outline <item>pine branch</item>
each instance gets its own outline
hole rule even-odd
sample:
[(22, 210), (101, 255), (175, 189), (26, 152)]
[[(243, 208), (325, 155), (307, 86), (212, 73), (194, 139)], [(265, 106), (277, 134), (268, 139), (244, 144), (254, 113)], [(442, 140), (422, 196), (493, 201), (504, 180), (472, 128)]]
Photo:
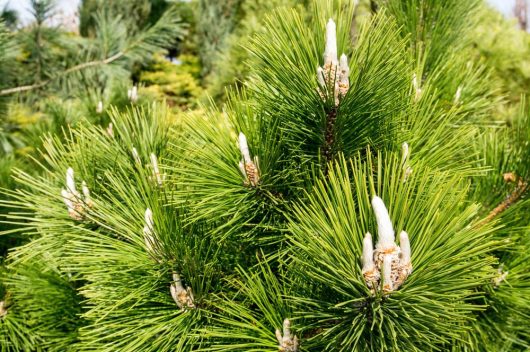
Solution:
[(480, 227), (488, 223), (501, 214), (520, 199), (524, 195), (528, 189), (528, 183), (521, 178), (520, 178), (516, 187), (506, 198), (505, 200), (492, 210), (490, 212), (487, 217), (482, 220), (477, 226)]
[(323, 155), (327, 165), (328, 162), (332, 160), (333, 156), (333, 147), (335, 140), (335, 124), (337, 117), (337, 108), (333, 106), (332, 110), (327, 113), (326, 118), (325, 142), (323, 149)]
[(124, 57), (130, 56), (134, 59), (138, 59), (154, 52), (166, 46), (174, 39), (182, 35), (182, 26), (177, 12), (177, 8), (174, 7), (166, 11), (157, 23), (145, 31), (136, 36), (123, 48), (115, 54), (103, 59), (95, 60), (79, 64), (67, 69), (44, 81), (22, 86), (0, 90), (0, 96), (5, 96), (17, 93), (30, 91), (41, 88), (67, 75), (93, 67), (108, 65)]
[(96, 60), (88, 62), (83, 63), (72, 67), (64, 71), (52, 78), (36, 84), (22, 86), (6, 89), (0, 90), (0, 96), (4, 96), (36, 89), (41, 88), (54, 81), (71, 73), (82, 70), (92, 67), (109, 64), (119, 59), (125, 55), (125, 52), (122, 51), (103, 60)]

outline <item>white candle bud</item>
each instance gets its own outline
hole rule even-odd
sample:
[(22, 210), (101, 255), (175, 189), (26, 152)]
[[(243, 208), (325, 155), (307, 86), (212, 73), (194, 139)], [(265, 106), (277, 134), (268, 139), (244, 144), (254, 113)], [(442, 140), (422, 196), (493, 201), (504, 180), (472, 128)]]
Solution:
[(1, 300), (3, 301), (0, 301), (0, 318), (4, 318), (2, 317), (6, 316), (7, 312), (5, 301)]
[(133, 158), (137, 164), (141, 165), (141, 160), (138, 152), (136, 148), (134, 146), (132, 149), (132, 154)]
[(350, 72), (347, 58), (345, 54), (342, 54), (340, 58), (339, 69), (338, 89), (338, 93), (340, 97), (344, 97), (347, 93), (349, 89), (349, 76)]
[(326, 40), (324, 56), (324, 60), (325, 64), (329, 64), (336, 65), (338, 60), (337, 57), (337, 48), (336, 27), (335, 22), (330, 18), (326, 26)]
[(409, 265), (411, 262), (411, 254), (410, 241), (408, 235), (405, 231), (401, 231), (400, 236), (400, 244), (401, 258), (400, 260), (402, 265)]
[(149, 233), (152, 233), (154, 226), (153, 215), (151, 210), (149, 209), (151, 208), (147, 208), (144, 215), (145, 220), (146, 228), (149, 229)]
[(93, 205), (93, 203), (90, 196), (90, 192), (88, 187), (85, 181), (83, 181), (82, 184), (82, 190), (84, 198), (84, 202), (88, 207), (92, 207)]
[(110, 137), (114, 137), (113, 125), (112, 121), (108, 126), (106, 130), (107, 133)]
[(138, 94), (137, 87), (135, 84), (131, 89), (128, 90), (128, 97), (130, 101), (134, 103), (136, 102), (138, 98)]
[(244, 162), (242, 159), (239, 163), (239, 167), (240, 171), (242, 174), (245, 180), (247, 179), (247, 176), (245, 168)]
[(103, 112), (103, 102), (100, 100), (97, 105), (96, 110), (97, 113), (100, 114)]
[(279, 351), (292, 352), (298, 352), (298, 339), (296, 336), (292, 336), (290, 328), (290, 321), (286, 318), (283, 323), (283, 336), (279, 329), (276, 329), (275, 334), (279, 344)]
[(73, 194), (77, 196), (78, 193), (77, 192), (75, 184), (74, 174), (74, 170), (70, 167), (67, 169), (66, 178), (66, 182), (67, 190)]
[(73, 203), (75, 200), (71, 192), (68, 191), (64, 189), (61, 189), (61, 195), (63, 199), (63, 201), (67, 207), (68, 211), (74, 211), (74, 203)]
[(241, 152), (245, 164), (253, 162), (251, 158), (246, 137), (243, 133), (239, 133), (239, 148)]
[(455, 92), (454, 103), (457, 104), (460, 100), (462, 92), (462, 86), (459, 86), (457, 89), (456, 94)]
[(290, 321), (287, 319), (285, 319), (283, 323), (283, 335), (284, 339), (289, 339), (291, 338), (290, 325)]
[(392, 272), (392, 259), (393, 259), (391, 255), (385, 255), (383, 261), (383, 290), (387, 292), (389, 292), (393, 290)]
[(378, 239), (377, 246), (382, 249), (393, 248), (395, 245), (395, 236), (391, 221), (386, 207), (382, 199), (375, 195), (372, 200), (372, 205), (376, 218), (378, 229)]
[(156, 179), (157, 183), (161, 186), (163, 182), (162, 179), (159, 169), (157, 158), (155, 154), (153, 153), (151, 153), (150, 158), (153, 169), (153, 172)]
[(362, 272), (366, 272), (370, 271), (374, 269), (374, 252), (372, 238), (371, 233), (367, 232), (363, 240), (363, 250), (362, 259)]
[(340, 58), (339, 66), (339, 70), (341, 75), (340, 79), (342, 83), (343, 79), (344, 80), (349, 83), (349, 78), (350, 70), (349, 68), (347, 56), (344, 54), (342, 54)]
[(408, 159), (409, 155), (409, 147), (406, 141), (402, 145), (402, 164), (403, 166)]
[(322, 67), (318, 67), (317, 70), (317, 77), (319, 85), (323, 88), (327, 86), (326, 85), (325, 75), (324, 71)]
[(418, 81), (417, 75), (414, 72), (412, 82), (414, 90), (415, 90), (415, 98), (416, 102), (420, 98), (422, 91)]

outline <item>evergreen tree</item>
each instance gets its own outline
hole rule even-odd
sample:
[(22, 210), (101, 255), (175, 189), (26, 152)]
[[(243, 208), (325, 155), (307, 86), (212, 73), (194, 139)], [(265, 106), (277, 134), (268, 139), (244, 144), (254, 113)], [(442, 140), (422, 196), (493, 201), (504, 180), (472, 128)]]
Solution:
[(313, 1), (307, 15), (291, 9), (277, 9), (249, 44), (248, 80), (243, 88), (231, 91), (222, 111), (209, 103), (203, 112), (177, 120), (161, 105), (134, 106), (126, 111), (110, 110), (113, 133), (93, 124), (66, 131), (65, 137), (49, 136), (42, 151), (41, 177), (18, 171), (16, 177), (23, 189), (7, 192), (12, 199), (1, 204), (20, 210), (9, 213), (5, 221), (22, 224), (21, 231), (32, 241), (10, 252), (4, 276), (5, 287), (0, 304), (0, 344), (4, 350), (141, 351), (516, 351), (530, 348), (530, 335), (526, 327), (530, 315), (528, 193), (530, 174), (530, 118), (524, 99), (510, 123), (491, 125), (502, 102), (498, 83), (480, 62), (467, 63), (467, 50), (479, 1), (374, 0), (374, 13), (351, 36), (354, 10), (350, 1)]

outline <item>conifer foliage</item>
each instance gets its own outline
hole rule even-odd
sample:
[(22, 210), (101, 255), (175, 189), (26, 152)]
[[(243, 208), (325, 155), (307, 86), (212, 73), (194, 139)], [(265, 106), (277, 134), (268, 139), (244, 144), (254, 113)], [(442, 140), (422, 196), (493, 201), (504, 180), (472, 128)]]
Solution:
[(355, 7), (345, 0), (313, 1), (309, 22), (296, 10), (280, 9), (267, 18), (265, 29), (249, 43), (249, 77), (243, 89), (231, 91), (223, 110), (207, 103), (201, 116), (194, 114), (175, 121), (163, 105), (133, 106), (126, 111), (111, 110), (112, 133), (99, 126), (88, 125), (69, 130), (63, 138), (49, 136), (42, 151), (41, 177), (19, 172), (15, 176), (24, 189), (12, 191), (3, 205), (14, 209), (4, 221), (19, 223), (30, 242), (11, 251), (3, 277), (5, 290), (0, 297), (0, 346), (7, 351), (50, 349), (60, 351), (476, 351), (526, 350), (530, 343), (527, 326), (530, 316), (528, 192), (530, 179), (529, 113), (524, 103), (510, 125), (492, 128), (484, 122), (495, 117), (485, 101), (500, 105), (495, 86), (480, 63), (464, 64), (457, 51), (466, 46), (477, 2), (413, 0), (383, 0), (352, 41), (350, 34)]

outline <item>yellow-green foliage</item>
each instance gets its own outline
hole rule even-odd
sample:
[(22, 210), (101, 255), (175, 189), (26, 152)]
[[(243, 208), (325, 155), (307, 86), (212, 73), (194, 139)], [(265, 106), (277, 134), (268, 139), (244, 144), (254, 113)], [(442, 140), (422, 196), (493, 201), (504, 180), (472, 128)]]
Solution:
[(145, 87), (140, 92), (154, 99), (152, 100), (161, 100), (165, 99), (170, 106), (179, 108), (181, 110), (185, 110), (195, 107), (198, 99), (202, 92), (197, 79), (200, 73), (200, 69), (197, 58), (190, 55), (182, 55), (179, 59), (181, 63), (177, 64), (172, 63), (160, 57), (156, 57), (154, 64), (140, 74), (140, 81)]
[(490, 8), (485, 7), (481, 14), (481, 20), (479, 25), (475, 31), (475, 44), (479, 54), (486, 64), (493, 69), (496, 74), (503, 82), (505, 92), (509, 95), (511, 100), (518, 101), (521, 94), (527, 94), (530, 88), (530, 34), (518, 29), (515, 20), (510, 21), (505, 19), (501, 14)]

